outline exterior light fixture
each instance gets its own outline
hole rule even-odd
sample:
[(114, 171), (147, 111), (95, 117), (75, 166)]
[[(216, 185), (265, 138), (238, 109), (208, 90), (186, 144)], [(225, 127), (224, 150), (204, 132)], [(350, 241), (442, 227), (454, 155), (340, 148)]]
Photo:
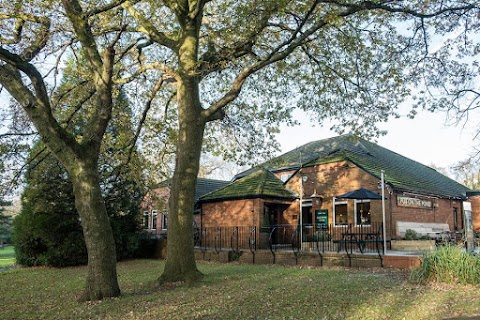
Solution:
[(314, 189), (314, 193), (309, 197), (312, 199), (312, 203), (313, 202), (317, 205), (321, 205), (323, 201), (323, 197), (318, 194), (317, 193), (316, 189)]

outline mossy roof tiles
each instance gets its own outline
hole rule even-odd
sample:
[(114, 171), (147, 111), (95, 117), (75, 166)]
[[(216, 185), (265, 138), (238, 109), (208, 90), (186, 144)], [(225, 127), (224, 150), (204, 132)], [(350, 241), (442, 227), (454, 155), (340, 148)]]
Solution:
[[(275, 172), (290, 169), (294, 169), (321, 164), (347, 160), (355, 164), (375, 177), (380, 178), (381, 170), (384, 170), (385, 179), (395, 190), (449, 198), (466, 198), (466, 192), (470, 189), (436, 171), (436, 170), (366, 140), (353, 135), (343, 135), (323, 140), (311, 142), (264, 163), (260, 167)], [(247, 175), (259, 168), (253, 168), (238, 175), (237, 178)]]
[(219, 200), (246, 199), (247, 198), (266, 198), (295, 199), (295, 195), (290, 191), (285, 188), (283, 184), (273, 173), (268, 170), (262, 169), (258, 169), (243, 177), (231, 183), (224, 187), (210, 193), (200, 198), (200, 202), (214, 201)]

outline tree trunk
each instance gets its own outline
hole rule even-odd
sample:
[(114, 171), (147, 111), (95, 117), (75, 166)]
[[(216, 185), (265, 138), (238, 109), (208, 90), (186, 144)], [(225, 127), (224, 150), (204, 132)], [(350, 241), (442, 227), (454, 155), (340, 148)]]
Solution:
[(179, 131), (176, 155), (176, 163), (170, 195), (167, 238), (167, 258), (164, 271), (159, 280), (161, 282), (169, 282), (184, 281), (188, 283), (194, 282), (202, 277), (196, 266), (194, 253), (193, 228), (194, 197), (201, 153), (205, 122), (200, 116), (201, 109), (198, 92), (198, 84), (197, 80), (191, 78), (177, 83), (177, 96), (179, 107)]
[(113, 234), (103, 198), (101, 193), (98, 170), (96, 163), (91, 163), (79, 162), (74, 168), (71, 173), (71, 177), (74, 191), (76, 208), (79, 213), (81, 221), (88, 254), (88, 266), (85, 290), (80, 298), (81, 301), (95, 300), (99, 300), (110, 297), (115, 297), (120, 295), (120, 291), (117, 279), (116, 264), (116, 252)]

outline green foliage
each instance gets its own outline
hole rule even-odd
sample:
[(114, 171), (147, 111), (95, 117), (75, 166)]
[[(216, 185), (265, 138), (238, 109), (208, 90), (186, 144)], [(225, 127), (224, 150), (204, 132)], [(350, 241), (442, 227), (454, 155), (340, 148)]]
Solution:
[(456, 283), (467, 284), (472, 284), (476, 285), (480, 284), (480, 257), (466, 253), (463, 248), (453, 245), (449, 245), (440, 247), (431, 253), (425, 253), (423, 257), (421, 265), (411, 273), (411, 279), (416, 282), (420, 283), (431, 282)]
[(411, 229), (407, 229), (405, 233), (404, 238), (406, 240), (432, 240), (430, 239), (432, 238), (427, 235), (422, 235), (418, 234), (415, 230)]
[[(18, 264), (30, 266), (34, 265), (67, 266), (87, 263), (87, 254), (80, 221), (76, 210), (72, 185), (65, 171), (53, 157), (49, 156), (29, 170), (27, 180), (28, 184), (22, 196), (22, 212), (14, 219), (14, 230), (13, 239), (17, 254)], [(135, 257), (140, 246), (140, 227), (138, 221), (138, 206), (143, 192), (135, 180), (129, 180), (129, 175), (122, 175), (115, 180), (110, 181), (106, 176), (104, 181), (109, 184), (102, 187), (105, 191), (104, 196), (114, 235), (118, 260)]]
[[(28, 184), (22, 196), (22, 209), (19, 215), (14, 219), (13, 230), (13, 240), (17, 255), (17, 264), (30, 266), (41, 265), (49, 265), (59, 267), (87, 263), (87, 254), (80, 222), (74, 205), (73, 188), (64, 170), (53, 157), (49, 156), (35, 166), (30, 166), (27, 179)], [(37, 148), (41, 147), (40, 143)]]
[[(52, 156), (41, 142), (37, 142), (31, 150), (27, 171), (25, 177), (27, 185), (22, 195), (22, 210), (14, 223), (14, 242), (17, 252), (18, 263), (22, 265), (46, 265), (60, 267), (87, 263), (87, 253), (80, 219), (75, 207), (73, 186), (64, 167)], [(143, 195), (141, 168), (141, 158), (134, 148), (130, 151), (130, 144), (133, 138), (132, 113), (129, 103), (122, 91), (115, 93), (115, 107), (112, 120), (107, 128), (104, 138), (98, 166), (100, 171), (101, 187), (107, 212), (109, 216), (114, 236), (118, 260), (132, 258), (138, 255), (140, 247), (141, 229), (138, 219), (138, 208)], [(83, 76), (82, 67), (74, 68), (82, 61), (69, 60), (58, 94), (74, 105), (88, 93), (89, 88), (80, 85)], [(86, 106), (75, 113), (75, 117), (71, 116), (72, 110), (67, 106), (56, 108), (56, 114), (61, 118), (69, 119), (69, 130), (73, 131), (77, 139), (83, 139), (85, 123), (93, 114), (92, 108)]]
[(407, 240), (418, 240), (419, 238), (419, 237), (416, 231), (412, 229), (407, 229), (405, 233), (404, 239)]

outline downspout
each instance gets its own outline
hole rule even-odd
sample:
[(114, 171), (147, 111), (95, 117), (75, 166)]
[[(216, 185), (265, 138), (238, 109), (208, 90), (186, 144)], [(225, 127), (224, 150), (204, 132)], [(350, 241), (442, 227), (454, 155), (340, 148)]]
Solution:
[(389, 201), (390, 219), (390, 240), (392, 240), (393, 236), (393, 232), (391, 231), (395, 230), (393, 228), (393, 207), (392, 200), (393, 190), (391, 194), (389, 192)]

